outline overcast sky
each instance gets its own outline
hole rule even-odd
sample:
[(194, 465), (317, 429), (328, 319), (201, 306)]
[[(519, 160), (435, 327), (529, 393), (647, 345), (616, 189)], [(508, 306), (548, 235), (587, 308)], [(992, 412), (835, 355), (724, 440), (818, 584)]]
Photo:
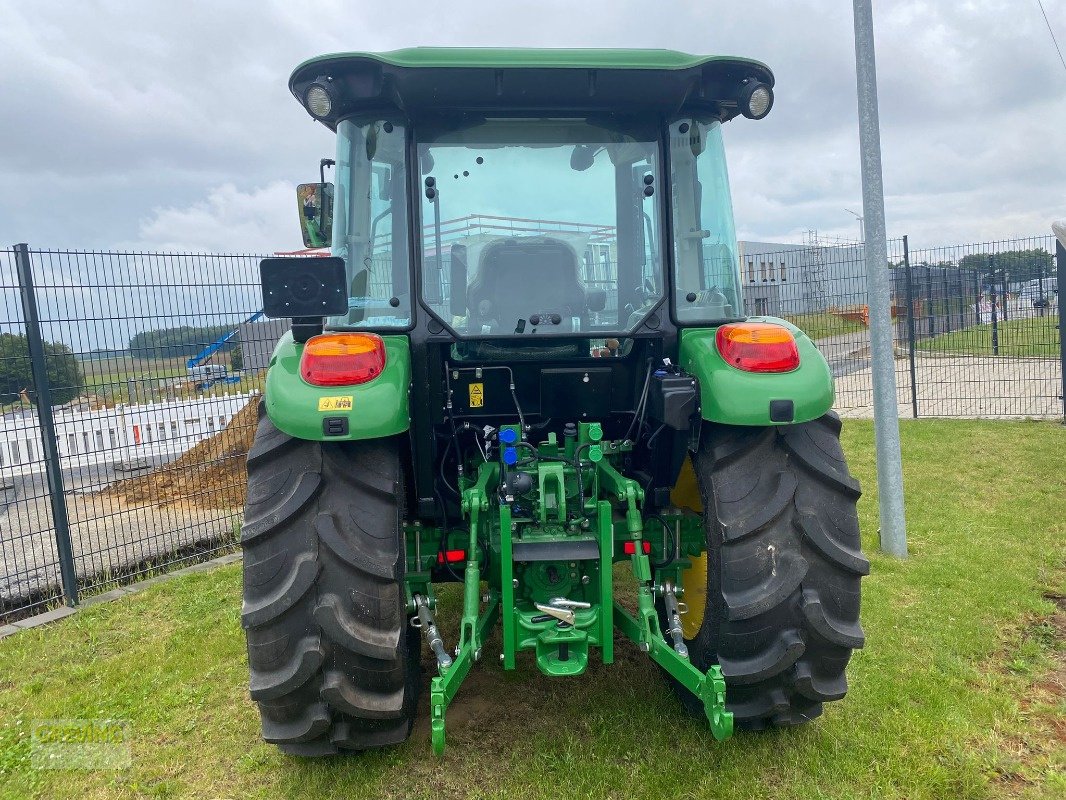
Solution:
[[(858, 224), (843, 208), (861, 211), (851, 8), (847, 0), (811, 2), (638, 1), (422, 2), (347, 0), (231, 2), (72, 2), (0, 0), (0, 244), (26, 241), (35, 246), (262, 252), (299, 247), (293, 185), (316, 177), (319, 157), (333, 155), (332, 134), (309, 118), (287, 91), (287, 78), (297, 62), (324, 52), (391, 49), (415, 45), (653, 47), (753, 57), (769, 64), (777, 76), (775, 108), (761, 123), (738, 119), (725, 126), (739, 238), (799, 242), (807, 229), (855, 238)], [(1052, 218), (1066, 216), (1066, 76), (1035, 0), (881, 1), (874, 3), (889, 234), (910, 236), (923, 245), (1045, 234)], [(1052, 26), (1066, 46), (1066, 0), (1043, 0)]]

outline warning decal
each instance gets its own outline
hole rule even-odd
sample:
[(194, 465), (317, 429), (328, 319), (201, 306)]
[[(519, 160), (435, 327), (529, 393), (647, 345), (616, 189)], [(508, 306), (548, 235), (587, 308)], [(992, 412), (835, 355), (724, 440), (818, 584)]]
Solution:
[(469, 408), (481, 408), (484, 404), (484, 383), (470, 383), (468, 388), (469, 394)]
[(318, 403), (318, 411), (322, 412), (341, 411), (350, 411), (353, 407), (353, 396), (333, 396), (331, 397), (320, 397)]

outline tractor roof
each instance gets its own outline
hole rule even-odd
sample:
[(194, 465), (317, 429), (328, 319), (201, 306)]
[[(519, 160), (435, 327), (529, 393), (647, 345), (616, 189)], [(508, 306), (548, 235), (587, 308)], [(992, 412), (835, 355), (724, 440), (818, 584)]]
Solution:
[(320, 121), (333, 129), (340, 118), (359, 112), (397, 110), (410, 114), (448, 110), (575, 111), (656, 111), (709, 110), (725, 119), (737, 115), (737, 98), (744, 83), (753, 80), (773, 86), (773, 74), (767, 66), (754, 60), (723, 56), (698, 56), (664, 49), (563, 49), (443, 48), (407, 48), (383, 53), (344, 53), (319, 56), (297, 66), (290, 79), (289, 88), (303, 105), (307, 90), (316, 83), (326, 87), (334, 99), (331, 113)]

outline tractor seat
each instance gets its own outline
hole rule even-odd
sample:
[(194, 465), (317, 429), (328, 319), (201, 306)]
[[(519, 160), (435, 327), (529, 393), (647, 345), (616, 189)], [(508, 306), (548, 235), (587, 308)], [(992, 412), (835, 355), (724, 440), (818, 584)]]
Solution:
[(587, 328), (588, 292), (579, 277), (579, 262), (575, 250), (565, 242), (551, 237), (524, 237), (520, 238), (504, 238), (488, 243), (482, 251), (476, 275), (467, 288), (467, 300), (470, 333), (481, 333), (487, 325), (490, 333), (509, 334), (522, 326), (527, 334), (534, 327), (545, 333), (574, 331), (573, 318), (578, 318), (580, 331)]

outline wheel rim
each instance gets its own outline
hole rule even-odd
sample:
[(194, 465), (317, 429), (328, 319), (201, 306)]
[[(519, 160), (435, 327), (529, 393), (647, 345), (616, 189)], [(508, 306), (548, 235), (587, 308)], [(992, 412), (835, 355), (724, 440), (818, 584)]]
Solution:
[(681, 581), (684, 601), (687, 607), (686, 612), (680, 615), (683, 635), (686, 640), (691, 640), (697, 635), (703, 623), (705, 613), (707, 592), (707, 557), (705, 552), (697, 556), (691, 557), (692, 567), (681, 572)]
[[(684, 638), (689, 641), (696, 636), (702, 626), (706, 607), (708, 573), (706, 552), (690, 557), (691, 567), (681, 571), (682, 598), (688, 609), (681, 616), (682, 629)], [(702, 515), (703, 507), (695, 474), (691, 462), (686, 459), (671, 494), (671, 501), (675, 506), (687, 508)]]

